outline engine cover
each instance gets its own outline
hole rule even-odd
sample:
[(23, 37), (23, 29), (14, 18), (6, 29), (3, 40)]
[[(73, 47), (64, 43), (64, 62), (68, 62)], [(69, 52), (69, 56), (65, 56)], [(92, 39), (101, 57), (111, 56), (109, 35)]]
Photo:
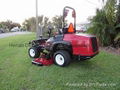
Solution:
[(64, 37), (63, 41), (64, 40), (65, 41), (69, 41), (71, 44), (73, 51), (73, 55), (88, 56), (93, 56), (99, 52), (97, 40), (95, 36), (94, 35), (82, 34), (65, 34)]

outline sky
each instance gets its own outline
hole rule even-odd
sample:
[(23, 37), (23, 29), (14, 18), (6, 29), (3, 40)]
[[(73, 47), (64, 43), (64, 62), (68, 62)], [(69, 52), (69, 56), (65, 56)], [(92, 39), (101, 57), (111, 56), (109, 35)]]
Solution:
[[(70, 6), (72, 7), (76, 10), (77, 22), (77, 23), (86, 22), (88, 18), (88, 17), (93, 16), (95, 15), (96, 9), (96, 8), (100, 8), (102, 7), (102, 3), (101, 0), (38, 0), (38, 13), (39, 15), (43, 15), (48, 17), (51, 18), (55, 16), (56, 15), (62, 15), (63, 8), (66, 6)], [(35, 7), (36, 3), (35, 5), (36, 0), (0, 0), (0, 23), (1, 21), (12, 20), (13, 22), (17, 22), (21, 24), (24, 20), (34, 16), (35, 18), (36, 14), (36, 10)]]

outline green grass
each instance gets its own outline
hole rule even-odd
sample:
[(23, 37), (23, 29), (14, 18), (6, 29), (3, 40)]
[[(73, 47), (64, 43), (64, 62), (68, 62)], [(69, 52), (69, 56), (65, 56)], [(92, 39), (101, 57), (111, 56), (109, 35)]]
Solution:
[[(29, 35), (19, 35), (17, 36), (0, 39), (0, 90), (87, 90), (85, 89), (92, 90), (103, 90), (101, 89), (108, 90), (120, 90), (120, 56), (109, 54), (102, 51), (101, 50), (100, 54), (90, 60), (86, 61), (75, 61), (71, 63), (68, 67), (59, 67), (55, 65), (39, 67), (31, 64), (31, 60), (29, 57), (27, 52), (29, 47), (22, 46), (18, 46), (18, 44), (24, 44), (29, 42), (27, 41), (33, 40), (35, 37), (34, 33)], [(13, 48), (10, 44), (17, 44)]]

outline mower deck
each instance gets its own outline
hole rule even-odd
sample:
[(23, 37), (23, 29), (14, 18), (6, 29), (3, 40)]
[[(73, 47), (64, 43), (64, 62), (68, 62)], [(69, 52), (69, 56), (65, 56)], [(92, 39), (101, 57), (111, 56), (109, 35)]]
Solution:
[(53, 64), (53, 60), (52, 59), (40, 58), (36, 58), (32, 61), (32, 65), (33, 64), (40, 66), (48, 66)]

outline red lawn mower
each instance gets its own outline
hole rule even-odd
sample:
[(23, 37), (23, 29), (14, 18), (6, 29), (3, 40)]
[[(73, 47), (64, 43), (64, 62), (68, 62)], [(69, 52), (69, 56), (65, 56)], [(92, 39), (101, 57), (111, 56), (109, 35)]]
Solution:
[[(50, 37), (47, 39), (41, 38), (38, 40), (34, 40), (30, 42), (31, 46), (28, 51), (30, 57), (33, 58), (32, 64), (36, 64), (41, 66), (46, 65), (46, 66), (49, 65), (53, 64), (53, 63), (59, 66), (68, 66), (66, 65), (70, 64), (71, 60), (73, 60), (74, 57), (76, 57), (80, 60), (84, 60), (89, 59), (93, 57), (99, 53), (98, 45), (96, 37), (92, 35), (84, 34), (77, 34), (76, 31), (76, 13), (74, 9), (70, 7), (66, 6), (63, 11), (63, 26), (62, 30), (59, 30), (59, 34), (52, 37)], [(49, 28), (50, 33), (51, 32), (51, 28)], [(70, 13), (69, 15), (67, 14)], [(69, 20), (66, 20), (67, 19)]]

